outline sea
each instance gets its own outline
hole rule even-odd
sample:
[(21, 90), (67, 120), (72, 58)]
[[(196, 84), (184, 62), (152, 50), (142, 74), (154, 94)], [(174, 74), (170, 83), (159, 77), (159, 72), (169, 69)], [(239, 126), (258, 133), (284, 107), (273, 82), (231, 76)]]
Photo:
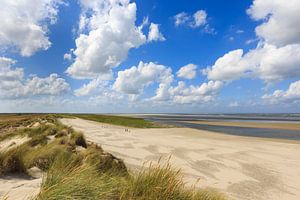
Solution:
[(185, 121), (201, 121), (242, 122), (269, 123), (287, 123), (292, 125), (295, 124), (300, 124), (300, 114), (298, 113), (292, 114), (287, 114), (137, 114), (137, 116), (141, 117), (147, 120), (181, 127), (185, 127), (216, 132), (227, 134), (242, 136), (255, 137), (270, 138), (279, 139), (296, 140), (300, 140), (300, 130), (286, 130), (267, 128), (263, 128), (241, 127), (231, 126), (211, 125), (190, 123)]

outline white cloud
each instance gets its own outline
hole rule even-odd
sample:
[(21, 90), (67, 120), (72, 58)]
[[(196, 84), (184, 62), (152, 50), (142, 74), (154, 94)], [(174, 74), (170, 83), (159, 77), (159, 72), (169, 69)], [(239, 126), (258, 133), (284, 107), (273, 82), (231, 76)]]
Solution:
[(174, 20), (175, 26), (177, 26), (182, 25), (189, 21), (191, 17), (187, 13), (183, 12), (181, 12), (174, 16), (174, 18), (175, 22)]
[(180, 81), (176, 87), (171, 87), (169, 90), (171, 98), (174, 103), (182, 104), (199, 103), (210, 102), (214, 100), (217, 94), (222, 87), (223, 85), (224, 84), (220, 81), (209, 81), (208, 83), (204, 83), (198, 86), (194, 86), (192, 85), (188, 87), (186, 87), (184, 82)]
[(261, 25), (256, 26), (256, 33), (259, 39), (258, 46), (246, 53), (245, 53), (240, 49), (228, 52), (217, 60), (213, 66), (207, 68), (204, 72), (210, 80), (216, 80), (229, 81), (247, 77), (263, 79), (267, 83), (272, 83), (291, 78), (300, 78), (300, 22), (298, 19), (300, 16), (300, 1), (296, 0), (289, 1), (273, 0), (275, 1), (265, 0), (254, 0), (253, 4), (248, 12), (254, 20), (264, 20)]
[(240, 106), (238, 102), (236, 101), (229, 103), (229, 105), (228, 106), (233, 108), (234, 107), (239, 107)]
[(242, 77), (244, 77), (247, 72), (249, 72), (250, 68), (247, 62), (243, 57), (243, 52), (242, 48), (237, 50), (231, 51), (226, 54), (223, 56), (217, 59), (213, 66), (207, 68), (207, 69), (203, 70), (203, 73), (207, 76), (209, 80), (214, 80), (227, 81), (236, 80)]
[(87, 96), (87, 95), (103, 93), (103, 91), (107, 89), (109, 84), (109, 80), (113, 79), (112, 78), (110, 75), (108, 76), (100, 76), (92, 80), (88, 83), (83, 85), (83, 86), (79, 88), (74, 91), (75, 96)]
[(300, 15), (300, 0), (291, 0), (287, 1), (281, 0), (254, 0), (252, 6), (247, 11), (250, 16), (255, 20), (263, 20), (263, 23), (256, 28), (256, 34), (261, 38), (268, 43), (273, 45), (280, 46), (297, 43), (300, 43), (300, 27), (299, 23)]
[(148, 41), (164, 41), (166, 40), (162, 33), (159, 30), (159, 25), (154, 23), (151, 23), (150, 26), (148, 36)]
[(63, 56), (64, 60), (70, 60), (68, 61), (72, 60), (72, 54), (71, 53), (68, 53), (64, 54), (64, 58)]
[(278, 48), (272, 45), (265, 44), (261, 47), (259, 47), (244, 54), (242, 49), (232, 51), (226, 54), (222, 57), (218, 59), (212, 67), (209, 67), (203, 71), (207, 76), (209, 80), (215, 80), (228, 81), (235, 80), (248, 77), (255, 78), (259, 78), (269, 83), (280, 81), (290, 78), (295, 78), (300, 77), (300, 45), (289, 45), (282, 47)]
[[(174, 16), (174, 22), (175, 26), (186, 25), (190, 26), (188, 27), (196, 28), (201, 27), (207, 25), (207, 14), (205, 10), (198, 10), (192, 15), (188, 14), (184, 12), (178, 13), (178, 14)], [(207, 29), (209, 28), (207, 27), (206, 27)]]
[(214, 101), (216, 96), (221, 88), (222, 88), (223, 84), (221, 81), (210, 81), (207, 83), (202, 83), (201, 85), (197, 86), (192, 85), (188, 86), (186, 86), (185, 82), (181, 81), (179, 81), (177, 86), (173, 87), (166, 84), (160, 84), (159, 88), (157, 89), (156, 94), (155, 96), (151, 98), (151, 100), (158, 101), (171, 102), (177, 104), (193, 104), (206, 103)]
[(21, 81), (22, 81), (24, 74), (24, 72), (22, 68), (11, 69), (11, 66), (15, 64), (15, 61), (11, 59), (3, 57), (0, 57), (0, 98), (2, 98), (8, 96), (12, 96), (21, 92), (23, 91), (20, 91), (23, 86)]
[(196, 13), (194, 13), (193, 17), (194, 19), (194, 23), (191, 25), (194, 27), (199, 27), (205, 25), (207, 22), (207, 15), (206, 11), (202, 10), (197, 11)]
[(111, 73), (111, 69), (117, 66), (127, 58), (128, 51), (133, 48), (137, 48), (138, 47), (146, 42), (146, 37), (142, 32), (140, 28), (135, 25), (136, 17), (136, 3), (131, 3), (127, 0), (109, 0), (99, 1), (93, 0), (89, 1), (85, 0), (81, 0), (82, 10), (80, 25), (81, 33), (76, 40), (76, 48), (74, 51), (75, 59), (72, 65), (66, 71), (71, 77), (82, 79), (91, 79), (95, 78), (100, 74), (106, 74)]
[(9, 48), (15, 48), (19, 51), (22, 56), (31, 56), (36, 52), (40, 50), (45, 50), (49, 48), (51, 44), (47, 35), (49, 31), (47, 25), (55, 23), (58, 12), (58, 6), (63, 3), (63, 0), (25, 0), (19, 1), (5, 0), (1, 0), (0, 17), (0, 46), (6, 49)]
[(297, 81), (290, 84), (288, 89), (285, 91), (281, 90), (277, 90), (272, 94), (267, 94), (262, 97), (265, 100), (270, 103), (275, 103), (273, 104), (280, 103), (295, 103), (299, 104), (300, 102), (300, 81)]
[(25, 81), (24, 90), (24, 94), (27, 95), (31, 95), (35, 96), (40, 95), (48, 95), (55, 96), (60, 95), (69, 90), (69, 84), (62, 78), (60, 78), (58, 74), (50, 74), (49, 77), (42, 78), (35, 76)]
[(15, 63), (15, 61), (11, 59), (3, 57), (0, 57), (0, 83), (1, 81), (0, 88), (0, 98), (17, 98), (37, 96), (46, 95), (55, 96), (60, 95), (69, 90), (69, 84), (65, 80), (61, 78), (56, 74), (52, 74), (48, 77), (42, 78), (36, 77), (38, 76), (33, 76), (27, 79), (24, 78), (24, 73), (22, 68), (18, 68), (12, 69), (12, 67)]
[(169, 68), (163, 65), (159, 65), (151, 62), (150, 63), (146, 63), (140, 62), (138, 66), (134, 66), (130, 68), (123, 71), (118, 71), (118, 76), (113, 86), (113, 88), (117, 91), (122, 92), (128, 94), (132, 94), (137, 95), (142, 93), (145, 87), (149, 86), (149, 85), (154, 83), (154, 82), (162, 84), (169, 84), (173, 81), (173, 77), (171, 68)]
[(179, 69), (176, 74), (177, 74), (178, 77), (188, 79), (193, 79), (195, 78), (197, 73), (196, 74), (197, 66), (194, 64), (188, 64), (184, 66)]

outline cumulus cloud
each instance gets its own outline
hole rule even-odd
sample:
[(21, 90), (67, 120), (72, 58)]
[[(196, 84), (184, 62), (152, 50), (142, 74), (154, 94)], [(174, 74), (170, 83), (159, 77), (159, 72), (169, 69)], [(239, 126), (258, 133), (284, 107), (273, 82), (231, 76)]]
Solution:
[(186, 86), (186, 84), (182, 81), (180, 81), (176, 87), (170, 87), (169, 89), (170, 99), (175, 103), (181, 104), (202, 103), (209, 102), (213, 101), (221, 88), (222, 88), (223, 84), (221, 81), (210, 81), (206, 83), (203, 83), (198, 86), (190, 85), (191, 86)]
[(287, 2), (279, 0), (270, 1), (260, 0), (255, 0), (252, 6), (247, 11), (252, 18), (256, 20), (264, 20), (261, 24), (256, 27), (256, 33), (259, 40), (258, 46), (245, 54), (242, 49), (231, 51), (219, 58), (217, 60), (214, 65), (204, 70), (203, 73), (207, 75), (209, 80), (216, 80), (229, 81), (247, 77), (255, 78), (259, 78), (263, 80), (267, 83), (272, 83), (291, 78), (300, 78), (300, 25), (299, 16), (300, 2), (296, 0), (289, 1)]
[(90, 95), (94, 93), (103, 93), (103, 91), (107, 89), (109, 84), (109, 80), (113, 77), (109, 76), (106, 77), (100, 76), (95, 79), (91, 80), (89, 83), (85, 84), (81, 87), (75, 90), (74, 92), (75, 96), (85, 96)]
[(255, 20), (263, 20), (263, 23), (256, 28), (256, 34), (262, 39), (268, 43), (273, 45), (280, 46), (297, 43), (300, 43), (300, 27), (299, 23), (300, 13), (300, 0), (291, 0), (287, 1), (279, 0), (254, 0), (252, 5), (247, 11), (250, 16)]
[(48, 25), (56, 23), (56, 18), (58, 13), (58, 9), (59, 5), (63, 3), (63, 0), (27, 0), (19, 1), (5, 0), (1, 0), (0, 17), (0, 46), (5, 49), (10, 48), (15, 48), (19, 51), (22, 56), (31, 56), (36, 52), (40, 50), (44, 50), (48, 49), (51, 45), (48, 36)]
[(252, 73), (252, 71), (250, 71), (250, 67), (247, 62), (246, 59), (243, 59), (243, 52), (242, 48), (237, 50), (231, 51), (227, 53), (223, 56), (217, 59), (213, 66), (209, 67), (208, 68), (203, 70), (203, 75), (207, 75), (208, 79), (212, 80), (229, 81), (238, 79), (245, 76), (248, 72)]
[(24, 76), (24, 70), (21, 68), (17, 68), (13, 69), (12, 67), (15, 63), (15, 61), (11, 59), (3, 57), (0, 57), (0, 83), (1, 81), (0, 88), (0, 98), (17, 98), (37, 96), (47, 95), (54, 96), (60, 95), (69, 90), (69, 84), (65, 80), (61, 78), (56, 74), (52, 74), (48, 77), (42, 78), (35, 76), (26, 79)]
[(69, 90), (69, 84), (62, 78), (60, 78), (58, 74), (50, 74), (49, 77), (42, 78), (35, 76), (25, 81), (25, 83), (24, 88), (25, 86), (24, 93), (26, 95), (35, 95), (33, 96), (40, 95), (47, 95), (56, 96), (61, 94)]
[(268, 83), (272, 83), (290, 78), (295, 78), (300, 77), (300, 45), (296, 44), (292, 45), (287, 45), (283, 47), (277, 47), (273, 45), (266, 44), (261, 47), (259, 47), (244, 54), (242, 49), (235, 50), (228, 53), (218, 59), (213, 66), (209, 67), (202, 72), (207, 75), (208, 79), (213, 80), (218, 80), (227, 81), (236, 80), (242, 78), (260, 78)]
[(288, 89), (285, 91), (281, 90), (277, 90), (275, 91), (271, 94), (267, 94), (262, 97), (267, 102), (276, 104), (279, 103), (299, 103), (300, 101), (300, 81), (297, 81), (290, 84)]
[(177, 76), (178, 77), (186, 79), (194, 79), (196, 77), (197, 71), (196, 73), (197, 67), (195, 64), (188, 64), (184, 66), (179, 69), (176, 74)]
[(128, 51), (133, 48), (136, 48), (143, 44), (147, 41), (146, 37), (142, 32), (140, 28), (135, 25), (136, 17), (136, 3), (131, 3), (127, 0), (109, 0), (99, 1), (93, 0), (91, 1), (81, 0), (82, 11), (80, 23), (80, 27), (81, 33), (76, 40), (76, 47), (74, 51), (75, 60), (67, 70), (66, 72), (72, 77), (80, 79), (91, 79), (95, 78), (100, 74), (104, 74), (111, 73), (111, 69), (117, 66), (127, 58)]
[(173, 81), (173, 77), (171, 68), (169, 68), (163, 65), (156, 64), (152, 62), (146, 63), (140, 62), (138, 66), (134, 66), (130, 68), (123, 71), (118, 71), (118, 76), (113, 86), (113, 88), (117, 91), (122, 92), (127, 94), (138, 95), (142, 93), (145, 87), (146, 87), (156, 82), (156, 83), (163, 84), (169, 84)]
[(159, 25), (154, 23), (151, 23), (149, 29), (148, 37), (148, 41), (164, 41), (166, 40), (162, 33), (159, 30)]

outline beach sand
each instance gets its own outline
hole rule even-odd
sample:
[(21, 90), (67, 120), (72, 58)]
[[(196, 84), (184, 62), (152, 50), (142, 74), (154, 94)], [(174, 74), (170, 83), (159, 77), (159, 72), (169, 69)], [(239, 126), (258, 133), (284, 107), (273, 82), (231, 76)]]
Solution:
[(268, 199), (277, 200), (296, 200), (300, 199), (300, 143), (297, 141), (271, 140), (267, 139), (243, 137), (216, 133), (187, 128), (169, 128), (147, 129), (138, 129), (130, 128), (128, 133), (125, 131), (125, 127), (103, 124), (96, 122), (79, 119), (61, 119), (64, 124), (71, 126), (76, 130), (84, 132), (88, 140), (99, 144), (107, 151), (124, 160), (128, 167), (133, 170), (140, 168), (145, 161), (156, 161), (161, 157), (167, 158), (168, 156), (172, 155), (170, 162), (174, 166), (182, 169), (185, 175), (186, 182), (191, 185), (196, 184), (197, 187), (210, 187), (215, 188), (225, 193), (233, 199), (254, 200), (264, 200)]

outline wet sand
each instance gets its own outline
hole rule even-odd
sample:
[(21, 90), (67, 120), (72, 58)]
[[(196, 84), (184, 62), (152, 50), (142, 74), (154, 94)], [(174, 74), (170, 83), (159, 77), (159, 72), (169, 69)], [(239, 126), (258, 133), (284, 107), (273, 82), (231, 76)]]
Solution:
[(166, 157), (172, 155), (170, 162), (175, 166), (182, 169), (185, 175), (186, 182), (191, 185), (195, 183), (197, 187), (211, 187), (216, 188), (225, 193), (230, 197), (234, 199), (257, 200), (269, 199), (275, 200), (279, 199), (292, 200), (296, 200), (300, 199), (300, 141), (271, 140), (222, 134), (188, 128), (133, 129), (129, 129), (131, 132), (125, 132), (125, 127), (109, 125), (80, 119), (62, 119), (63, 123), (72, 127), (76, 130), (84, 132), (88, 140), (99, 144), (107, 151), (123, 159), (130, 169), (134, 170), (140, 168), (145, 161), (156, 161), (161, 157)]
[(219, 126), (227, 126), (240, 127), (259, 128), (275, 129), (284, 130), (300, 130), (300, 123), (275, 123), (259, 122), (261, 123), (255, 122), (243, 122), (217, 121), (182, 121), (184, 122), (197, 124), (201, 124)]

